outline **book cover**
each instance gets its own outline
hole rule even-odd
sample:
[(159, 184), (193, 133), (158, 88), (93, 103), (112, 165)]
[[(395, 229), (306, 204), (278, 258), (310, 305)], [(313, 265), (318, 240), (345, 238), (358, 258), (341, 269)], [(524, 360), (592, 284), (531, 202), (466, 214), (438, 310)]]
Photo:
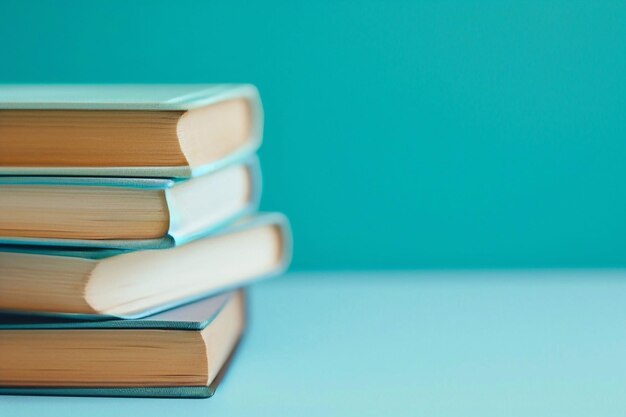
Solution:
[(98, 176), (186, 178), (205, 174), (225, 166), (258, 149), (262, 141), (263, 119), (263, 112), (258, 90), (251, 84), (150, 84), (68, 85), (0, 85), (0, 110), (97, 110), (144, 111), (187, 111), (231, 99), (245, 98), (250, 105), (253, 125), (251, 131), (251, 136), (246, 147), (222, 159), (193, 169), (188, 166), (90, 167), (0, 166), (0, 175)]
[[(287, 218), (279, 213), (262, 213), (252, 217), (248, 217), (226, 227), (213, 232), (211, 236), (218, 236), (237, 232), (256, 227), (267, 225), (276, 225), (280, 234), (282, 246), (281, 256), (272, 270), (248, 280), (245, 282), (262, 280), (280, 274), (286, 270), (292, 257), (292, 244), (291, 229)], [(230, 286), (222, 287), (209, 291), (202, 292), (167, 303), (163, 303), (150, 309), (146, 309), (130, 314), (111, 315), (99, 314), (58, 313), (28, 313), (33, 316), (43, 317), (63, 318), (69, 320), (89, 320), (96, 321), (116, 319), (139, 319), (214, 295), (218, 292), (228, 291), (241, 286), (244, 282), (238, 282)], [(127, 253), (134, 250), (122, 249), (76, 248), (58, 246), (56, 247), (28, 245), (0, 245), (0, 252), (25, 253), (39, 255), (84, 259), (99, 260)]]
[[(237, 163), (242, 163), (246, 168), (251, 182), (249, 202), (241, 211), (216, 223), (190, 229), (181, 227), (178, 221), (177, 207), (172, 198), (168, 198), (171, 187), (186, 181), (194, 181), (194, 179), (140, 178), (98, 177), (76, 177), (0, 176), (0, 187), (7, 185), (25, 185), (64, 186), (132, 188), (159, 190), (164, 190), (170, 215), (169, 231), (162, 238), (146, 239), (102, 239), (40, 238), (0, 236), (0, 245), (20, 245), (107, 248), (130, 250), (159, 249), (174, 247), (207, 235), (228, 225), (235, 221), (253, 213), (258, 209), (262, 191), (262, 183), (260, 167), (256, 155), (247, 155), (221, 169), (225, 169)], [(197, 199), (204, 199), (210, 202), (212, 195), (198, 195)], [(213, 175), (208, 173), (204, 175)]]
[[(139, 319), (129, 320), (115, 319), (99, 321), (82, 321), (64, 317), (23, 315), (0, 313), (0, 338), (3, 330), (39, 330), (54, 331), (60, 329), (70, 329), (78, 331), (82, 329), (125, 330), (157, 329), (172, 331), (201, 331), (209, 325), (235, 293), (229, 292), (205, 299), (163, 312)], [(215, 378), (208, 386), (137, 387), (18, 387), (0, 386), (0, 394), (11, 395), (42, 395), (87, 396), (142, 397), (206, 398), (212, 396), (223, 377), (239, 345), (239, 339)]]

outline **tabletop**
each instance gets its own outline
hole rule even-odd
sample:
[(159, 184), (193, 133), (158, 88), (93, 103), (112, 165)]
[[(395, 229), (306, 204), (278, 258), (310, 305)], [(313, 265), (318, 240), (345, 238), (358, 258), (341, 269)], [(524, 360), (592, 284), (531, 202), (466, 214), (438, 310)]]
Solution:
[(626, 414), (626, 270), (508, 271), (300, 273), (253, 285), (249, 292), (250, 320), (248, 332), (233, 363), (213, 399), (149, 399), (0, 396), (0, 415), (13, 417), (86, 415), (95, 416), (273, 416), (380, 416), (384, 415), (473, 416), (609, 416)]

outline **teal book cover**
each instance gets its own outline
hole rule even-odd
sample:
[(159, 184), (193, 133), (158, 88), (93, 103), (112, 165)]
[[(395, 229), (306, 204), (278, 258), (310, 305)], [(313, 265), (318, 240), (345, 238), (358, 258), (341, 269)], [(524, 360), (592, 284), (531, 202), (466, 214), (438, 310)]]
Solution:
[(210, 235), (174, 248), (137, 251), (117, 249), (77, 248), (16, 245), (0, 245), (0, 310), (71, 319), (94, 320), (107, 320), (112, 318), (137, 319), (256, 281), (278, 275), (286, 270), (291, 260), (292, 242), (290, 226), (286, 217), (278, 213), (265, 213), (243, 219)]
[[(256, 156), (248, 155), (216, 171), (189, 179), (95, 177), (74, 177), (0, 176), (0, 244), (17, 245), (110, 248), (131, 250), (168, 248), (177, 246), (207, 235), (255, 212), (258, 208), (262, 190), (261, 170)], [(155, 218), (158, 209), (161, 223), (152, 226), (156, 231), (149, 237), (129, 238), (127, 234), (132, 226), (145, 224), (145, 217)], [(147, 197), (158, 191), (160, 200), (157, 208), (150, 210), (144, 207)], [(2, 227), (13, 234), (3, 236)], [(101, 230), (101, 236), (94, 237), (95, 230)], [(138, 191), (130, 198), (129, 191)], [(100, 203), (89, 203), (89, 198)], [(135, 214), (140, 209), (146, 213)], [(162, 223), (168, 226), (164, 232)]]
[(278, 213), (265, 213), (243, 219), (210, 235), (187, 243), (177, 248), (136, 251), (132, 250), (11, 245), (0, 246), (0, 309), (5, 311), (88, 320), (105, 320), (113, 318), (137, 319), (259, 280), (280, 274), (286, 270), (291, 260), (292, 243), (290, 226), (286, 217)]
[[(0, 137), (0, 175), (23, 175), (188, 178), (216, 170), (258, 149), (262, 141), (263, 111), (258, 91), (252, 84), (196, 84), (12, 85), (0, 85), (0, 127), (4, 133)], [(229, 103), (244, 103), (242, 107), (219, 108)], [(167, 160), (173, 154), (180, 156), (175, 160)]]
[[(115, 396), (120, 397), (209, 397), (213, 395), (231, 361), (245, 328), (245, 299), (243, 291), (224, 293), (144, 318), (132, 320), (79, 321), (67, 318), (8, 314), (0, 314), (0, 350), (5, 350), (0, 356), (0, 394), (15, 395)], [(205, 384), (179, 382), (168, 385), (166, 381), (154, 381), (155, 372), (129, 363), (124, 366), (124, 361), (141, 362), (157, 350), (164, 368), (169, 368), (167, 362), (178, 364), (184, 362), (190, 373), (203, 376)], [(90, 355), (94, 357), (90, 361), (95, 367), (92, 371), (99, 379), (92, 376), (80, 376), (85, 366), (84, 360)], [(45, 368), (63, 368), (62, 376), (48, 377), (49, 372), (41, 372), (42, 363)], [(40, 377), (34, 381), (20, 382), (29, 371), (35, 371)], [(11, 345), (20, 345), (29, 344), (27, 350), (11, 349)], [(163, 336), (174, 343), (158, 345)], [(90, 349), (81, 349), (80, 344), (89, 345)], [(192, 361), (194, 350), (200, 354)], [(129, 378), (133, 383), (118, 382)], [(162, 365), (151, 363), (150, 369)], [(123, 342), (129, 336), (133, 343)], [(66, 353), (54, 352), (59, 347)], [(161, 337), (153, 340), (155, 333)], [(107, 369), (100, 369), (105, 362)], [(125, 344), (120, 348), (118, 341)]]

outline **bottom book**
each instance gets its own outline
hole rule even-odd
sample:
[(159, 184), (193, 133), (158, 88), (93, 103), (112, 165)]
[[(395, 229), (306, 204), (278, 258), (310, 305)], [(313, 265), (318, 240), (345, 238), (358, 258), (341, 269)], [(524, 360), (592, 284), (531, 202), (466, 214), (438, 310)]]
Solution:
[(209, 298), (152, 316), (133, 320), (79, 321), (55, 317), (0, 315), (0, 394), (39, 395), (165, 397), (211, 397), (223, 376), (243, 335), (245, 324), (245, 299), (243, 289)]

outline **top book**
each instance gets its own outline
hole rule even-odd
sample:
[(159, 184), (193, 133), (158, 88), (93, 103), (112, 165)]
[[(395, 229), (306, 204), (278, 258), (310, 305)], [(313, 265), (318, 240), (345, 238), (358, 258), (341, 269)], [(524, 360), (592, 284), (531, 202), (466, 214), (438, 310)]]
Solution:
[(147, 177), (190, 177), (213, 171), (257, 149), (261, 141), (263, 114), (258, 92), (254, 86), (242, 84), (188, 85), (6, 85), (0, 86), (0, 175), (56, 175)]

